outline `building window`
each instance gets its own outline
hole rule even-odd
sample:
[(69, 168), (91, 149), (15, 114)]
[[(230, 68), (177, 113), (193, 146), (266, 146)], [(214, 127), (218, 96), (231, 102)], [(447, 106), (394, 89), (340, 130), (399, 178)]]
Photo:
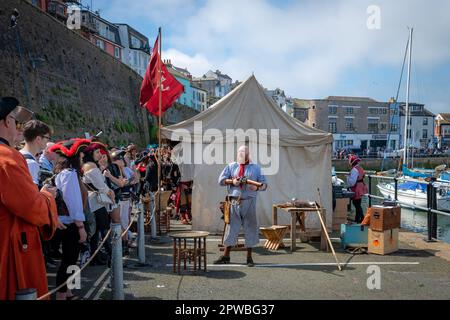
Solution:
[(412, 125), (412, 117), (409, 117), (408, 120), (408, 125)]
[(368, 119), (368, 132), (371, 133), (378, 133), (379, 126), (378, 125), (378, 119)]
[(328, 131), (331, 133), (336, 133), (337, 131), (337, 126), (336, 119), (329, 119), (328, 126)]
[(379, 126), (380, 131), (386, 131), (387, 129), (387, 123), (380, 123), (380, 128)]
[(337, 106), (330, 106), (328, 107), (329, 109), (329, 114), (337, 114)]
[(107, 35), (106, 29), (104, 25), (102, 24), (101, 23), (99, 30), (100, 35), (105, 38), (108, 38)]
[(391, 149), (394, 150), (396, 149), (396, 141), (394, 140), (392, 140), (390, 141), (391, 145)]
[(415, 112), (421, 112), (422, 110), (422, 106), (420, 105), (413, 105), (411, 110)]
[(137, 48), (137, 49), (141, 48), (141, 41), (137, 38), (133, 36), (131, 36), (131, 43), (133, 48)]
[(378, 108), (369, 108), (369, 114), (374, 115), (378, 114)]
[(354, 131), (354, 119), (352, 118), (345, 118), (345, 130), (348, 131)]
[(423, 125), (426, 126), (428, 125), (428, 118), (424, 117), (423, 120)]
[(411, 129), (408, 129), (407, 132), (407, 139), (411, 139)]
[(314, 124), (313, 122), (312, 127), (314, 127), (315, 129), (316, 125), (315, 122)]
[(346, 110), (346, 114), (348, 115), (352, 115), (354, 112), (354, 108), (352, 107), (346, 107), (345, 110)]
[(336, 145), (336, 148), (339, 149), (340, 149), (346, 146), (352, 146), (354, 141), (352, 140), (337, 140), (335, 141)]
[(391, 132), (397, 132), (398, 130), (398, 125), (396, 124), (391, 124), (390, 129)]
[(387, 108), (382, 108), (382, 112), (383, 114), (387, 114)]
[(105, 50), (105, 48), (104, 41), (100, 40), (101, 39), (96, 39), (96, 45), (103, 50)]
[(115, 47), (114, 50), (115, 57), (118, 59), (120, 58), (120, 49), (117, 47)]
[(422, 136), (423, 139), (428, 139), (428, 130), (427, 129), (423, 129)]

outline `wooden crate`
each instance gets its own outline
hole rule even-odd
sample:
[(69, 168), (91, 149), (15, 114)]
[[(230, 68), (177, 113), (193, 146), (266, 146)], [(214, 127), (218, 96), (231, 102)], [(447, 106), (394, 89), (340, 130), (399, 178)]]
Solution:
[(337, 211), (333, 212), (333, 216), (332, 214), (333, 219), (338, 218), (347, 218), (348, 214), (348, 212), (339, 211), (335, 212)]
[(369, 228), (368, 239), (368, 252), (374, 254), (385, 255), (394, 252), (398, 250), (399, 235), (399, 228), (389, 230), (381, 231), (375, 231)]
[(349, 201), (350, 200), (345, 198), (341, 199), (337, 198), (339, 199), (336, 199), (336, 206), (334, 212), (333, 210), (332, 219), (332, 231), (336, 231), (340, 230), (340, 225), (347, 222), (347, 218), (348, 212), (347, 210)]
[(401, 210), (400, 206), (393, 207), (373, 206), (371, 208), (370, 224), (370, 228), (374, 231), (382, 231), (389, 230), (397, 228), (400, 228), (401, 218)]
[(336, 206), (334, 211), (337, 212), (348, 212), (348, 208), (349, 200), (348, 198), (337, 198), (336, 201)]

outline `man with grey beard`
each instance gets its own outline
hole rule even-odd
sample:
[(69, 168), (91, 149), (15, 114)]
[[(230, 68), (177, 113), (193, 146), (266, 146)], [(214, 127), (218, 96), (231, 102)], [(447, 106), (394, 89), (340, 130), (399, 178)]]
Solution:
[[(218, 180), (220, 186), (227, 186), (228, 192), (228, 196), (231, 201), (230, 212), (230, 221), (225, 230), (224, 239), (225, 250), (224, 255), (214, 262), (214, 264), (226, 264), (230, 262), (230, 255), (231, 247), (236, 245), (241, 225), (244, 229), (245, 239), (245, 246), (247, 249), (247, 266), (253, 267), (254, 263), (252, 257), (252, 248), (259, 244), (258, 226), (256, 214), (256, 203), (257, 191), (263, 191), (267, 189), (267, 184), (265, 176), (261, 172), (261, 167), (257, 164), (251, 162), (249, 158), (249, 150), (247, 146), (242, 146), (238, 149), (237, 156), (237, 162), (229, 163), (222, 172)], [(260, 187), (246, 183), (247, 179), (260, 183)]]

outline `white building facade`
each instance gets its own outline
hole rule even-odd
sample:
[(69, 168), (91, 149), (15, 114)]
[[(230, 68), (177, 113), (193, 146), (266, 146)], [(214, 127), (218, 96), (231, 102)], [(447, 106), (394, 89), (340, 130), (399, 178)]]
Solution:
[[(432, 147), (434, 139), (434, 121), (435, 115), (426, 109), (423, 104), (413, 103), (409, 105), (410, 110), (409, 125), (407, 136), (408, 140), (408, 144), (410, 147), (421, 148), (427, 148)], [(400, 107), (400, 145), (402, 149), (404, 145), (405, 115), (405, 106), (403, 103)]]
[(192, 95), (192, 107), (196, 110), (201, 112), (207, 109), (207, 94), (208, 94), (207, 90), (201, 88), (196, 86), (191, 81)]
[(119, 33), (122, 45), (124, 46), (122, 57), (122, 62), (126, 64), (135, 71), (142, 77), (144, 77), (150, 57), (150, 50), (149, 41), (147, 37), (143, 35), (133, 28), (126, 24), (122, 24), (116, 23), (119, 28)]

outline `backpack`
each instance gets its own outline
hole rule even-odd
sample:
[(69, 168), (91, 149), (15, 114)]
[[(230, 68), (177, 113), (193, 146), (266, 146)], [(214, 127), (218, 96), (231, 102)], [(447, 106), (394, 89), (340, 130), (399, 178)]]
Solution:
[(54, 174), (53, 172), (43, 169), (41, 165), (37, 162), (35, 158), (29, 154), (22, 154), (25, 159), (28, 160), (32, 160), (39, 164), (38, 179), (38, 187), (40, 190), (43, 186), (45, 181), (53, 176)]

